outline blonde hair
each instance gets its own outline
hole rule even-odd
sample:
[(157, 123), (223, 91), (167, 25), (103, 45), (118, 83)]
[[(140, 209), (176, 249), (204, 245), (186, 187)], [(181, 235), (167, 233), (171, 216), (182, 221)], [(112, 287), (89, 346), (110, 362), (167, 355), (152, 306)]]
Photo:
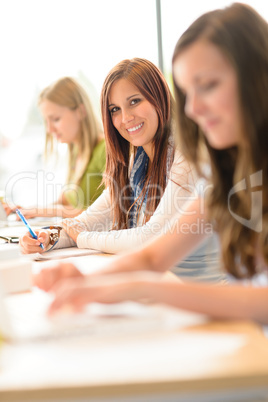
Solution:
[[(99, 140), (101, 129), (95, 115), (89, 98), (85, 90), (72, 78), (68, 77), (64, 77), (44, 89), (39, 96), (39, 106), (44, 100), (48, 100), (58, 105), (74, 110), (83, 105), (85, 113), (84, 117), (81, 121), (81, 125), (79, 135), (78, 147), (73, 144), (68, 144), (69, 156), (69, 165), (67, 177), (67, 182), (70, 182), (71, 176), (74, 183), (78, 185), (87, 167), (89, 160), (91, 159), (92, 153)], [(45, 157), (47, 157), (56, 151), (56, 141), (50, 132), (46, 132)], [(75, 162), (75, 158), (78, 150), (82, 161), (79, 170), (75, 169), (75, 174), (72, 178), (72, 167)]]

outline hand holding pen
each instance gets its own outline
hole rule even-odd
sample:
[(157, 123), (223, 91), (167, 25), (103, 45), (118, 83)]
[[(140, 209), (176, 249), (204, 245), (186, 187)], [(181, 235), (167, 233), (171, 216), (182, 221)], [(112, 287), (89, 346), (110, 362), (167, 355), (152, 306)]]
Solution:
[[(38, 239), (37, 235), (33, 230), (26, 219), (23, 215), (19, 209), (16, 209), (16, 212), (19, 217), (28, 229), (32, 237), (37, 240)], [(41, 242), (40, 245), (40, 246), (44, 251), (44, 246)]]

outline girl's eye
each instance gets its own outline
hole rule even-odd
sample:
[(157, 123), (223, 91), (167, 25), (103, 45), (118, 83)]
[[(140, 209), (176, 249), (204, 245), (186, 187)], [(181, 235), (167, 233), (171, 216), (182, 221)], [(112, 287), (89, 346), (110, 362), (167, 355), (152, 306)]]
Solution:
[(114, 107), (110, 109), (110, 113), (113, 114), (119, 110), (119, 108), (118, 107)]
[(55, 123), (59, 121), (60, 119), (58, 116), (57, 118), (53, 118), (52, 121)]
[(210, 81), (210, 82), (203, 84), (199, 86), (199, 92), (205, 92), (213, 89), (218, 85), (218, 81)]
[(137, 98), (136, 99), (132, 99), (130, 103), (131, 105), (135, 105), (141, 101), (141, 99)]

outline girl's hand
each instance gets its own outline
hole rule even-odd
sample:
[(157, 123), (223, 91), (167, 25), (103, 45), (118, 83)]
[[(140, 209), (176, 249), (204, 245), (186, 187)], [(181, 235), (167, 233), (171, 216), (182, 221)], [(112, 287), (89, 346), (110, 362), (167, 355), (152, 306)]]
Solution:
[[(37, 233), (38, 239), (34, 239), (29, 232), (27, 232), (22, 236), (21, 236), (19, 240), (20, 250), (23, 254), (38, 253), (43, 253), (47, 248), (49, 244), (50, 239), (49, 234), (50, 236), (50, 232), (47, 230), (42, 229), (38, 230), (35, 230), (36, 235)], [(44, 249), (41, 248), (40, 245), (42, 243), (44, 247)]]
[(20, 209), (22, 208), (20, 206), (12, 205), (11, 205), (7, 203), (3, 202), (2, 204), (5, 210), (7, 216), (11, 214), (11, 213), (15, 213), (15, 212), (17, 208)]
[(77, 238), (79, 234), (86, 231), (86, 225), (83, 223), (73, 218), (74, 219), (64, 219), (61, 224), (68, 235), (77, 243)]
[[(15, 212), (17, 208), (18, 209), (19, 209), (26, 219), (31, 219), (42, 215), (43, 210), (39, 209), (36, 207), (28, 208), (24, 208), (19, 206), (15, 206), (11, 211), (11, 212)], [(17, 215), (16, 220), (18, 220), (19, 222), (20, 219)]]
[(93, 302), (106, 303), (104, 304), (116, 303), (124, 301), (144, 301), (148, 294), (148, 290), (152, 281), (159, 281), (162, 276), (154, 273), (142, 272), (137, 273), (119, 274), (108, 275), (106, 276), (90, 275), (77, 278), (71, 278), (66, 280), (58, 281), (55, 286), (50, 289), (55, 294), (55, 298), (50, 307), (49, 311), (50, 315), (67, 306), (74, 311), (81, 311), (86, 304)]
[(71, 263), (60, 263), (55, 266), (43, 269), (38, 274), (34, 275), (33, 280), (33, 284), (46, 291), (50, 291), (52, 287), (54, 287), (58, 281), (68, 278), (74, 278), (83, 277), (82, 273)]

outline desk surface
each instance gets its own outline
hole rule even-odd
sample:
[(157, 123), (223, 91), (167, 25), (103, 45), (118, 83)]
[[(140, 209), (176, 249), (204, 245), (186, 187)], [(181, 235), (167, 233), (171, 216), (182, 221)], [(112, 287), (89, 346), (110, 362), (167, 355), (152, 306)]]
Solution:
[[(198, 396), (196, 400), (201, 401), (200, 394), (215, 392), (243, 390), (249, 393), (256, 390), (264, 389), (268, 396), (268, 341), (259, 327), (249, 322), (220, 322), (216, 321), (157, 333), (141, 333), (135, 336), (115, 337), (100, 339), (86, 337), (77, 339), (64, 339), (53, 341), (12, 344), (5, 343), (0, 346), (0, 400), (21, 402), (50, 400), (57, 401), (82, 401), (88, 400), (117, 400), (120, 396), (124, 402), (146, 395), (144, 401), (149, 401), (151, 396), (161, 394), (168, 395), (172, 394), (181, 395), (194, 393)], [(163, 400), (168, 401), (167, 396)]]
[[(167, 401), (167, 395), (175, 395), (196, 394), (196, 401), (201, 401), (200, 394), (230, 390), (234, 392), (242, 389), (249, 394), (253, 390), (261, 390), (268, 395), (268, 340), (264, 335), (260, 327), (250, 322), (212, 321), (181, 328), (175, 328), (157, 333), (141, 333), (135, 336), (117, 337), (102, 339), (87, 338), (15, 344), (4, 343), (0, 344), (0, 402), (11, 401), (23, 402), (34, 401), (74, 401), (97, 400), (136, 400), (149, 401), (151, 396), (166, 395), (162, 400)], [(85, 258), (96, 263), (98, 257), (100, 266), (104, 263), (107, 256), (92, 255)]]

